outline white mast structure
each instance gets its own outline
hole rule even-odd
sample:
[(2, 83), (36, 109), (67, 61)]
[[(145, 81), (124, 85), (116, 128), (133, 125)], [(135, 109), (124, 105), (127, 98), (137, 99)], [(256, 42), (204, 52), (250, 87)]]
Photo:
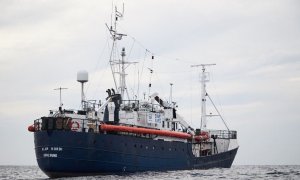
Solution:
[(207, 128), (207, 122), (206, 105), (206, 98), (207, 94), (206, 89), (206, 82), (210, 81), (209, 80), (209, 73), (204, 71), (206, 70), (205, 67), (208, 66), (212, 66), (217, 64), (199, 64), (197, 65), (193, 65), (190, 67), (202, 67), (202, 73), (200, 74), (201, 92), (201, 124), (200, 129), (202, 130), (206, 130)]
[[(124, 11), (124, 4), (122, 13), (117, 10), (117, 7), (115, 7), (114, 18), (114, 26), (113, 26), (108, 27), (107, 23), (106, 25), (111, 35), (113, 42), (112, 48), (110, 56), (110, 60), (109, 60), (113, 77), (114, 82), (117, 93), (121, 94), (122, 99), (124, 99), (124, 95), (126, 90), (127, 97), (129, 100), (129, 96), (128, 91), (126, 85), (126, 75), (127, 75), (125, 71), (127, 67), (131, 64), (137, 63), (135, 62), (126, 62), (125, 60), (126, 52), (125, 54), (125, 50), (124, 46), (122, 49), (121, 56), (123, 58), (119, 59), (117, 57), (117, 41), (122, 39), (123, 36), (127, 36), (126, 34), (118, 33), (117, 30), (117, 23), (118, 19), (123, 17)], [(119, 74), (119, 85), (117, 82), (115, 74)]]
[(170, 95), (169, 102), (171, 106), (172, 107), (173, 107), (172, 96), (172, 91), (173, 83), (170, 83)]

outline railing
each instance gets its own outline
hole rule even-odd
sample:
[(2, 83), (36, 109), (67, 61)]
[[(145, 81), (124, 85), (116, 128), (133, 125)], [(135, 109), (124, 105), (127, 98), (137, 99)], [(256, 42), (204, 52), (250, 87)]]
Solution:
[(209, 131), (210, 135), (218, 136), (216, 137), (219, 139), (237, 139), (237, 131), (220, 130), (219, 130), (211, 130)]
[(132, 110), (149, 111), (157, 111), (159, 110), (161, 105), (157, 104), (149, 103), (140, 103), (140, 101), (136, 100), (122, 100), (122, 106), (121, 106), (123, 110)]
[(66, 117), (43, 117), (40, 119), (34, 120), (34, 125), (35, 131), (52, 130), (72, 131), (81, 132), (98, 132), (99, 128), (100, 122), (96, 120), (86, 119), (81, 119)]
[(131, 106), (138, 107), (139, 105), (139, 101), (137, 100), (122, 100), (122, 104), (126, 105), (127, 106)]
[[(68, 131), (83, 132), (99, 132), (99, 129), (100, 121), (96, 120), (88, 119), (82, 119), (66, 117), (43, 117), (40, 119), (34, 120), (34, 125), (35, 131), (54, 130)], [(219, 130), (210, 130), (209, 133), (211, 137), (221, 139), (237, 139), (237, 131)]]
[[(40, 131), (50, 131), (54, 130), (65, 131), (84, 132), (89, 133), (103, 133), (103, 132), (99, 130), (100, 121), (88, 119), (78, 119), (67, 117), (41, 117), (43, 118), (34, 120), (34, 124), (35, 132)], [(127, 132), (118, 132), (118, 134), (123, 135), (139, 137), (152, 139), (157, 137), (157, 135), (151, 134), (142, 134)], [(114, 132), (104, 132), (107, 133), (116, 133)]]

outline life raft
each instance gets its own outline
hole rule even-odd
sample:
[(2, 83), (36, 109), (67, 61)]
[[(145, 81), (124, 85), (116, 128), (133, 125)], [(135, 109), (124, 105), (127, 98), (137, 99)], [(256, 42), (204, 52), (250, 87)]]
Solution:
[(79, 123), (76, 121), (71, 121), (73, 122), (69, 124), (71, 131), (78, 131), (80, 127)]

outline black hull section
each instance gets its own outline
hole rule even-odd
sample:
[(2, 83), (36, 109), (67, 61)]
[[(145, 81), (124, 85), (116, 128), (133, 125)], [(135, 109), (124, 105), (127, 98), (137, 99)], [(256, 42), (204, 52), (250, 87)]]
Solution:
[(160, 140), (156, 140), (138, 137), (113, 134), (85, 133), (66, 131), (40, 131), (34, 133), (36, 155), (38, 164), (42, 171), (50, 177), (80, 176), (119, 173), (127, 173), (143, 171), (159, 171), (174, 170), (193, 169), (224, 168), (230, 168), (234, 159), (238, 149), (234, 149), (226, 152), (210, 156), (196, 157), (192, 154), (192, 146), (190, 143), (176, 142), (171, 142)]

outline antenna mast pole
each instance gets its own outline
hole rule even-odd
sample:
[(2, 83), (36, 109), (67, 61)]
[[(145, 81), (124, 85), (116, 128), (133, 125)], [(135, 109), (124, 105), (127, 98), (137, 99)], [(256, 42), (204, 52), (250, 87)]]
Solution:
[(171, 106), (173, 105), (172, 100), (172, 91), (173, 83), (170, 83), (170, 99), (169, 99)]
[(62, 105), (62, 98), (61, 94), (62, 90), (68, 89), (69, 88), (64, 88), (60, 87), (53, 90), (59, 90), (60, 92), (60, 106), (58, 107), (62, 107), (63, 103)]
[(125, 56), (126, 56), (125, 52), (125, 48), (122, 48), (121, 57), (122, 57), (121, 64), (120, 80), (120, 81), (121, 96), (123, 99), (124, 95), (124, 92), (126, 88), (125, 79), (126, 74), (125, 73)]
[(208, 72), (204, 71), (206, 70), (206, 66), (212, 66), (217, 64), (199, 64), (197, 65), (191, 65), (191, 67), (202, 67), (201, 79), (200, 78), (201, 88), (201, 124), (200, 129), (206, 130), (207, 122), (206, 105), (206, 98), (207, 94), (206, 89), (206, 82), (208, 82), (209, 81), (208, 76)]

